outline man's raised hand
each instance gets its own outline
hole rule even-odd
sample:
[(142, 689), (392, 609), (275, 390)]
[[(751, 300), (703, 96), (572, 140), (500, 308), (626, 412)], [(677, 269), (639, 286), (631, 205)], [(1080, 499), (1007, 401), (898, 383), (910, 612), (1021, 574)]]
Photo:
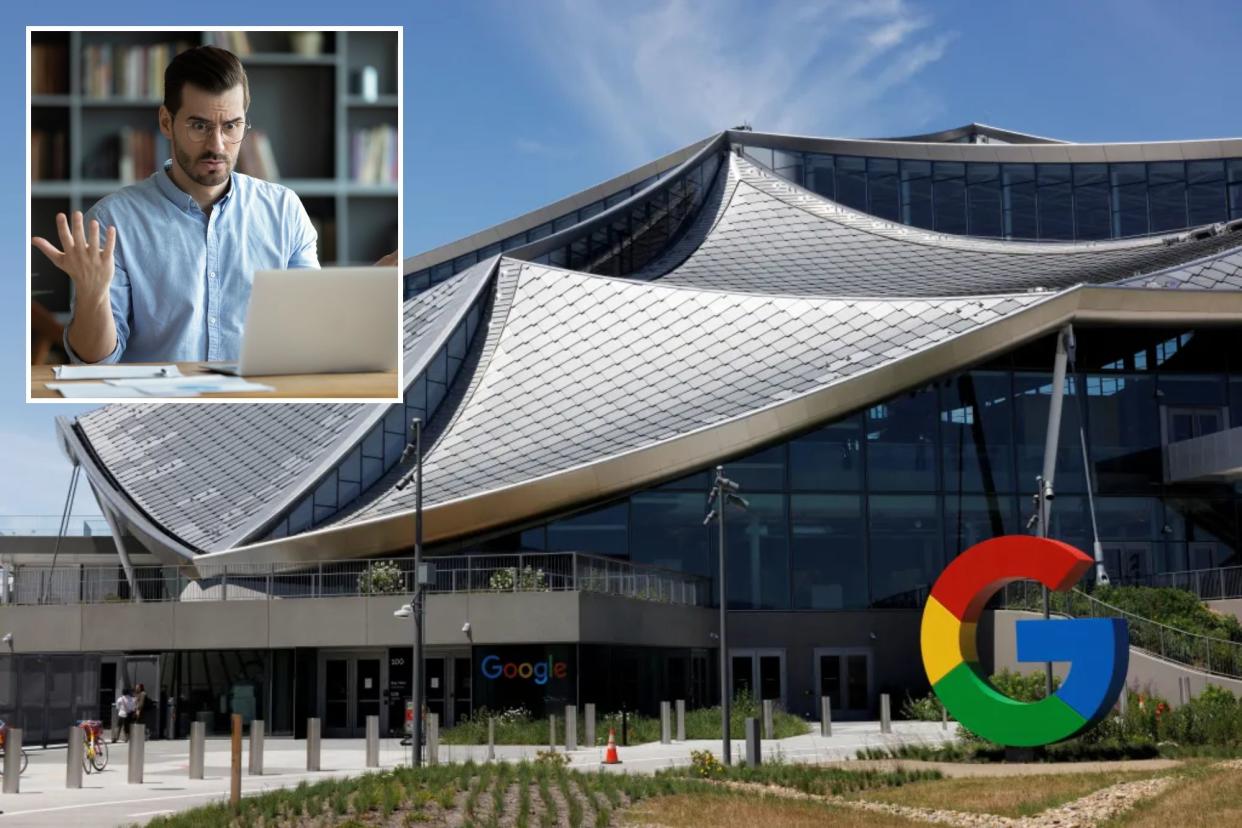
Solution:
[(91, 220), (88, 235), (84, 227), (84, 218), (81, 211), (73, 211), (72, 226), (64, 213), (57, 213), (57, 226), (63, 250), (59, 249), (42, 237), (34, 237), (31, 242), (39, 249), (59, 268), (69, 275), (80, 298), (100, 299), (108, 295), (114, 272), (115, 227), (107, 227), (104, 244), (100, 244), (100, 226), (97, 220)]

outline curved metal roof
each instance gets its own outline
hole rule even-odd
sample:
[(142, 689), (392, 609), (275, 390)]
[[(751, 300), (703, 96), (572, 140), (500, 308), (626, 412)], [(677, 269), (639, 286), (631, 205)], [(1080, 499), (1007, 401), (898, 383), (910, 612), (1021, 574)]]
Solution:
[[(650, 267), (628, 279), (606, 278), (508, 258), (486, 260), (405, 303), (406, 384), (475, 302), (490, 303), (485, 333), (475, 336), (461, 373), (427, 429), (426, 491), (428, 540), (457, 537), (623, 493), (785, 437), (993, 354), (1073, 319), (1204, 321), (1242, 319), (1242, 234), (1219, 226), (1171, 237), (1085, 243), (1020, 243), (947, 236), (879, 220), (812, 194), (730, 153), (728, 166), (691, 229)], [(391, 406), (330, 404), (111, 406), (79, 416), (67, 445), (89, 466), (93, 486), (152, 544), (177, 553), (259, 559), (376, 554), (408, 546), (410, 493), (395, 490), (395, 469), (325, 528), (254, 544), (258, 531), (307, 492)], [(683, 165), (724, 141), (719, 137), (686, 153)]]

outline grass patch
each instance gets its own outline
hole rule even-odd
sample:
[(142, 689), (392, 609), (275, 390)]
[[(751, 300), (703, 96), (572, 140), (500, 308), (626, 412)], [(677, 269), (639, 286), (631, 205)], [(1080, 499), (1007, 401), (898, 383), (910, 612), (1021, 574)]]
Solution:
[[(481, 708), (469, 719), (441, 732), (441, 744), (478, 745), (487, 743), (488, 719), (495, 719), (495, 743), (505, 745), (547, 745), (551, 739), (549, 718), (536, 718), (523, 708), (496, 713)], [(721, 715), (720, 706), (686, 710), (686, 739), (721, 739)], [(629, 713), (626, 718), (626, 736), (630, 745), (659, 741), (661, 735), (659, 718)], [(762, 705), (748, 696), (740, 694), (731, 707), (731, 731), (735, 736), (744, 733), (744, 722), (747, 717), (762, 718)], [(776, 738), (785, 738), (809, 732), (810, 725), (803, 719), (778, 708), (774, 713), (773, 722)], [(615, 729), (619, 745), (623, 736), (620, 713), (609, 713), (598, 717), (596, 725), (596, 746), (606, 744), (609, 728)], [(585, 717), (579, 709), (577, 728), (579, 746), (591, 747), (585, 743)], [(556, 744), (565, 744), (565, 719), (557, 716)]]
[(1217, 828), (1242, 824), (1242, 768), (1227, 769), (1203, 763), (1191, 763), (1178, 771), (1179, 783), (1157, 797), (1143, 802), (1134, 809), (1101, 824), (1099, 828), (1163, 828), (1173, 824), (1181, 828)]
[(1115, 784), (1154, 777), (1159, 773), (1133, 771), (1045, 775), (1014, 777), (973, 777), (914, 782), (898, 787), (855, 793), (850, 797), (939, 810), (954, 810), (1014, 817), (1032, 816)]
[[(716, 763), (710, 775), (711, 779), (763, 784), (790, 788), (809, 794), (824, 796), (845, 794), (882, 788), (894, 788), (917, 782), (929, 782), (942, 779), (943, 775), (937, 770), (910, 770), (899, 768), (891, 770), (871, 769), (849, 770), (837, 767), (824, 767), (812, 765), (772, 763), (753, 768), (739, 765), (725, 766)], [(655, 778), (685, 779), (702, 777), (702, 770), (693, 766), (658, 771)]]
[(684, 794), (655, 797), (627, 810), (625, 815), (628, 822), (672, 828), (695, 828), (706, 825), (716, 828), (755, 828), (759, 826), (781, 826), (785, 828), (822, 828), (827, 825), (836, 828), (913, 828), (927, 824), (889, 815), (858, 811), (815, 802), (799, 801), (770, 797), (713, 792), (708, 794)]

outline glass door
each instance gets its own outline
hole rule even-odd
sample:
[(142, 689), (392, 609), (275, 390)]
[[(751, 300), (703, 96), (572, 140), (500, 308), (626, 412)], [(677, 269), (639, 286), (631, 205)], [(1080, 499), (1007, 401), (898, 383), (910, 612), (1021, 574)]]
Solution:
[(452, 706), (453, 718), (449, 725), (455, 724), (468, 720), (472, 711), (472, 689), (471, 685), (472, 669), (472, 660), (468, 654), (453, 657), (453, 677), (452, 688), (453, 702)]
[(873, 685), (872, 656), (870, 648), (817, 648), (814, 653), (815, 659), (816, 684), (819, 696), (828, 696), (831, 700), (833, 719), (865, 719), (869, 717), (872, 707), (872, 689)]
[(757, 701), (766, 700), (774, 700), (784, 707), (785, 699), (785, 650), (771, 649), (730, 650), (731, 670), (731, 679), (734, 699), (744, 692)]
[(319, 711), (322, 722), (323, 736), (337, 738), (356, 738), (365, 736), (366, 718), (372, 715), (380, 717), (380, 733), (386, 732), (388, 709), (382, 702), (387, 679), (387, 661), (383, 653), (364, 652), (352, 653), (320, 653), (319, 657)]
[(1121, 542), (1103, 541), (1102, 546), (1105, 566), (1111, 581), (1117, 585), (1139, 582), (1151, 573), (1151, 544), (1146, 542)]
[(446, 666), (444, 657), (425, 657), (424, 664), (425, 669), (424, 690), (425, 701), (428, 712), (438, 714), (442, 728), (445, 724), (446, 678)]
[(349, 660), (345, 658), (330, 658), (325, 661), (323, 670), (324, 682), (325, 706), (323, 724), (323, 736), (338, 737), (349, 735)]

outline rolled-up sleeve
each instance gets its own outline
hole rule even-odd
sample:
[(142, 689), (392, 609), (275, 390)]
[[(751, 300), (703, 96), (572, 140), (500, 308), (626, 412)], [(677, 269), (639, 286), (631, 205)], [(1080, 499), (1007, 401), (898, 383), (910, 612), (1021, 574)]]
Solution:
[(303, 204), (296, 194), (290, 192), (287, 200), (286, 219), (295, 230), (291, 235), (293, 242), (286, 269), (309, 268), (319, 269), (320, 265), (317, 252), (318, 234)]

